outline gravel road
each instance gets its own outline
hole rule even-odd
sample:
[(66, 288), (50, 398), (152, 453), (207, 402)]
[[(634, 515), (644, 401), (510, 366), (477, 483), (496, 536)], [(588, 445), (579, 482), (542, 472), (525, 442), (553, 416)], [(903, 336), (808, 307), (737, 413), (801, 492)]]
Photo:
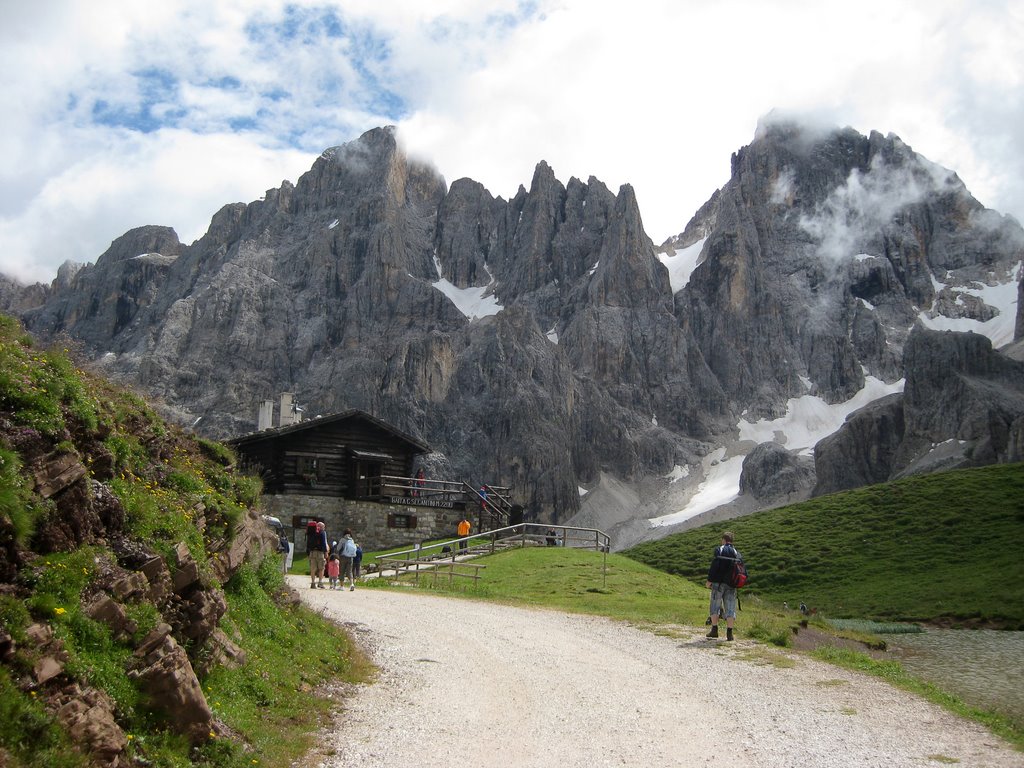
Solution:
[(941, 766), (1024, 766), (1024, 756), (987, 731), (880, 681), (742, 639), (729, 643), (704, 639), (704, 628), (680, 627), (660, 636), (606, 619), (413, 593), (367, 589), (351, 591), (310, 590), (303, 578), (289, 577), (306, 604), (348, 627), (381, 670), (377, 683), (337, 692), (339, 703), (333, 728), (322, 736), (322, 746), (301, 762), (306, 768), (475, 766), (585, 768), (604, 766), (755, 766), (764, 768)]

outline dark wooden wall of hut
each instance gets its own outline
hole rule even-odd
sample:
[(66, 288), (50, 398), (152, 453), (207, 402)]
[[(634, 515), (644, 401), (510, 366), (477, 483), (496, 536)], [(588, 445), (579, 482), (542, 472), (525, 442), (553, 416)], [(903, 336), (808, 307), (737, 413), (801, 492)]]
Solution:
[(352, 417), (275, 434), (261, 435), (237, 441), (236, 447), (246, 466), (259, 469), (264, 480), (264, 492), (271, 494), (299, 493), (306, 495), (337, 496), (345, 498), (373, 498), (382, 495), (381, 485), (367, 478), (367, 473), (411, 477), (414, 458), (419, 452), (414, 445), (372, 422), (356, 417)]

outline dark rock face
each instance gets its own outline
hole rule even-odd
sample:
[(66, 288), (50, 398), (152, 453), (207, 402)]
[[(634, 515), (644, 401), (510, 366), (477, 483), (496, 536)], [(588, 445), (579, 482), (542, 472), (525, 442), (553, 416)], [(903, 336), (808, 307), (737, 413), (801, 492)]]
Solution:
[(19, 316), (25, 312), (40, 306), (45, 302), (49, 294), (47, 287), (40, 284), (26, 286), (0, 273), (0, 311)]
[[(1021, 458), (1012, 447), (1019, 442), (1019, 432), (1024, 414), (1024, 363), (1009, 358), (993, 350), (989, 339), (973, 333), (941, 333), (915, 330), (905, 351), (905, 365), (908, 372), (904, 406), (908, 433), (935, 445), (950, 440), (964, 441), (969, 447), (966, 451), (974, 465), (1017, 461)], [(915, 456), (909, 449), (900, 458), (905, 464)]]
[(740, 494), (750, 495), (759, 500), (772, 500), (786, 497), (792, 494), (804, 492), (814, 484), (815, 474), (812, 458), (796, 455), (776, 443), (767, 442), (760, 444), (744, 458), (740, 484)]
[(879, 400), (854, 414), (839, 431), (818, 443), (815, 453), (817, 477), (816, 495), (883, 481), (917, 473), (1022, 460), (1021, 447), (1024, 443), (1024, 364), (995, 351), (986, 337), (971, 333), (934, 332), (917, 327), (908, 339), (904, 356), (906, 383), (904, 393)]
[(1024, 271), (1022, 271), (1022, 276), (1018, 286), (1017, 316), (1016, 320), (1015, 329), (1014, 340), (1017, 341), (1024, 339)]
[(895, 394), (878, 400), (850, 416), (842, 428), (819, 442), (815, 449), (815, 471), (817, 483), (814, 490), (814, 496), (887, 481), (892, 474), (895, 456), (901, 445), (905, 434), (903, 395)]
[(132, 230), (116, 239), (97, 260), (94, 268), (63, 268), (51, 289), (52, 297), (44, 306), (30, 313), (30, 328), (51, 334), (67, 331), (93, 349), (101, 349), (117, 336), (130, 328), (137, 315), (155, 299), (168, 268), (181, 253), (182, 247), (174, 231), (168, 227), (147, 226)]
[[(447, 185), (434, 169), (408, 159), (391, 129), (378, 129), (324, 153), (296, 183), (269, 190), (260, 202), (229, 204), (216, 213), (204, 238), (184, 247), (167, 227), (143, 227), (120, 237), (94, 265), (68, 270), (21, 316), (38, 335), (65, 333), (80, 341), (111, 377), (132, 383), (163, 403), (168, 414), (215, 438), (253, 430), (257, 402), (292, 390), (313, 415), (360, 407), (433, 446), (454, 478), (508, 484), (530, 518), (563, 520), (579, 510), (578, 486), (606, 472), (628, 481), (665, 474), (677, 465), (699, 470), (700, 457), (733, 434), (739, 419), (778, 418), (791, 398), (813, 393), (832, 403), (847, 401), (872, 377), (893, 384), (904, 376), (904, 344), (920, 312), (985, 320), (997, 311), (982, 300), (976, 287), (1006, 280), (1024, 255), (1024, 234), (1016, 223), (983, 208), (954, 175), (924, 160), (895, 136), (861, 135), (850, 129), (816, 133), (790, 123), (762, 125), (754, 141), (733, 155), (731, 179), (661, 251), (703, 243), (698, 266), (676, 292), (644, 229), (633, 189), (625, 184), (615, 195), (595, 178), (560, 183), (547, 163), (539, 162), (530, 185), (506, 202), (468, 178)], [(499, 303), (495, 316), (469, 317), (449, 296), (460, 290)], [(995, 461), (1011, 454), (1013, 428), (978, 453)], [(827, 479), (823, 487), (874, 476), (882, 455), (843, 479)], [(794, 467), (793, 483), (807, 479)]]
[[(708, 233), (700, 264), (694, 273), (679, 309), (684, 324), (693, 330), (702, 354), (729, 397), (764, 417), (775, 416), (780, 402), (805, 393), (799, 375), (811, 380), (813, 391), (832, 403), (846, 400), (863, 386), (865, 372), (889, 382), (900, 378), (903, 344), (921, 306), (940, 311), (964, 301), (964, 286), (992, 272), (1007, 277), (1021, 257), (1023, 239), (1018, 225), (982, 208), (955, 176), (921, 159), (896, 137), (862, 136), (849, 128), (818, 137), (794, 125), (778, 124), (760, 128), (759, 138), (733, 156), (733, 176), (714, 204), (686, 229)], [(933, 307), (936, 293), (932, 278), (946, 280), (944, 303)], [(986, 309), (979, 306), (975, 318), (983, 321)]]

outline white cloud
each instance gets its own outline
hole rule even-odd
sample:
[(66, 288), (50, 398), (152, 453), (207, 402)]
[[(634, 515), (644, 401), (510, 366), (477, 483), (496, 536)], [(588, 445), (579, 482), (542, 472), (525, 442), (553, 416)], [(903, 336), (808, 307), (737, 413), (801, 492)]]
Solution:
[[(62, 261), (95, 261), (111, 241), (132, 227), (148, 224), (174, 225), (181, 240), (187, 244), (203, 234), (213, 213), (226, 203), (257, 200), (267, 188), (296, 177), (312, 163), (308, 155), (295, 151), (270, 151), (244, 135), (199, 135), (167, 128), (152, 134), (130, 136), (115, 146), (78, 157), (50, 177), (15, 220), (0, 219), (0, 242), (5, 244), (0, 270), (26, 281), (49, 281)], [(40, 253), (46, 260), (28, 261), (8, 260), (10, 253)]]
[(952, 180), (951, 174), (941, 167), (925, 164), (925, 174), (919, 174), (914, 167), (895, 167), (887, 164), (876, 155), (869, 174), (862, 174), (858, 168), (851, 172), (844, 185), (834, 190), (813, 215), (801, 217), (800, 226), (818, 240), (818, 252), (829, 264), (836, 264), (845, 259), (859, 255), (859, 249), (865, 240), (873, 236), (889, 222), (898, 211), (920, 200), (932, 189), (941, 189)]
[(629, 4), (574, 0), (437, 0), (432, 2), (172, 0), (156, 4), (109, 0), (85, 4), (68, 1), (11, 5), (0, 30), (0, 67), (19, 76), (4, 78), (0, 92), (8, 108), (0, 135), (0, 271), (48, 279), (65, 255), (93, 260), (113, 238), (139, 223), (167, 223), (191, 239), (221, 204), (249, 199), (308, 168), (319, 152), (380, 124), (397, 123), (410, 149), (433, 160), (449, 181), (468, 175), (505, 198), (530, 181), (536, 162), (547, 160), (560, 179), (598, 177), (613, 190), (627, 181), (635, 187), (647, 230), (656, 242), (678, 232), (708, 196), (728, 179), (730, 154), (751, 140), (758, 118), (774, 108), (811, 114), (829, 123), (898, 134), (916, 151), (957, 172), (981, 202), (1024, 220), (1024, 87), (1024, 15), (1020, 3), (947, 0), (909, 5), (867, 0), (856, 9), (839, 2), (650, 0)]

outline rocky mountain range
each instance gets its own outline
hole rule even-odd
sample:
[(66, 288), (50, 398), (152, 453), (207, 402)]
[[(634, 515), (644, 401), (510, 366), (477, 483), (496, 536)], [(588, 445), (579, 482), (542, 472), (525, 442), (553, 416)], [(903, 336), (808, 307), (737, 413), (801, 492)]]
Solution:
[[(691, 508), (724, 462), (743, 463), (723, 501), (728, 515), (915, 472), (1024, 459), (1024, 301), (1020, 300), (1024, 231), (1016, 221), (981, 206), (955, 174), (928, 161), (896, 137), (765, 120), (750, 144), (733, 154), (731, 177), (674, 237), (657, 247), (645, 233), (636, 196), (628, 184), (614, 193), (594, 177), (561, 183), (546, 162), (538, 163), (531, 184), (506, 201), (468, 178), (448, 184), (433, 168), (407, 156), (389, 127), (324, 152), (294, 185), (286, 181), (256, 202), (224, 206), (200, 240), (184, 246), (170, 227), (144, 226), (118, 237), (93, 265), (64, 265), (51, 286), (21, 286), (0, 279), (0, 305), (42, 338), (67, 338), (111, 377), (138, 387), (177, 420), (208, 436), (226, 438), (254, 430), (258, 402), (284, 391), (295, 392), (310, 416), (360, 407), (431, 445), (429, 475), (508, 485), (533, 518), (601, 525), (622, 546), (678, 528), (650, 525), (648, 520)], [(745, 437), (744, 425), (775, 423), (811, 400), (825, 408), (862, 403), (845, 423), (806, 446), (781, 427), (764, 440)]]

